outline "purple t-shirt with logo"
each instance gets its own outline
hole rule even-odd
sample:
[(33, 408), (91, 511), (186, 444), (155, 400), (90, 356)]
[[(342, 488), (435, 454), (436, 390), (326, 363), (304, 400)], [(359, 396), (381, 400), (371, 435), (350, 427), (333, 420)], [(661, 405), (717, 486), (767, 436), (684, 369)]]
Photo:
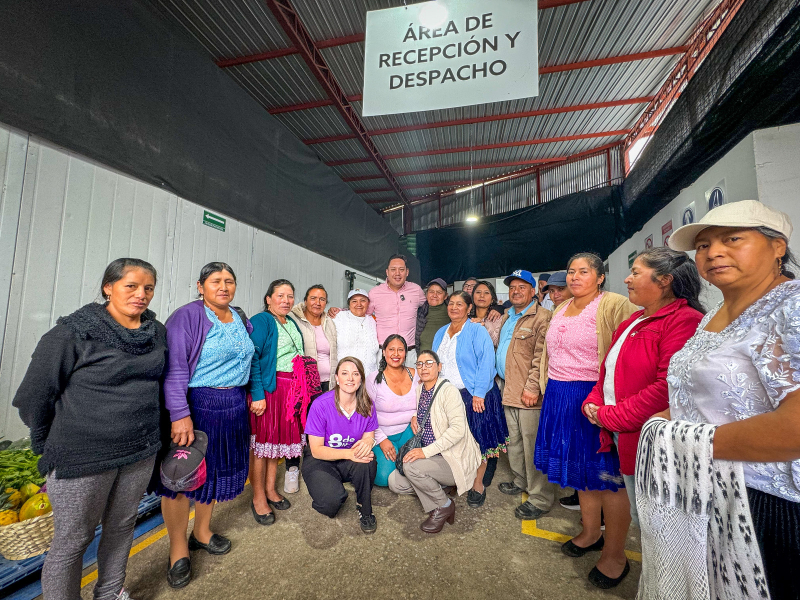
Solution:
[(335, 402), (335, 391), (331, 390), (319, 396), (312, 404), (308, 415), (305, 430), (305, 434), (322, 437), (325, 446), (337, 449), (349, 449), (368, 432), (375, 431), (378, 427), (378, 422), (374, 405), (372, 406), (371, 415), (367, 418), (356, 412), (348, 419), (337, 410)]

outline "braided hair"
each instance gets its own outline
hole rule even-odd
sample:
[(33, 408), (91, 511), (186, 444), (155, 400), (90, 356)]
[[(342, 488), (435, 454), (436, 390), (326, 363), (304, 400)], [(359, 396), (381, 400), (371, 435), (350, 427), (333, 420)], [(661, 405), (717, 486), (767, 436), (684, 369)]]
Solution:
[(375, 381), (376, 384), (380, 384), (384, 379), (384, 372), (388, 365), (384, 354), (383, 353), (392, 341), (399, 339), (402, 343), (406, 355), (408, 351), (407, 344), (403, 336), (399, 334), (390, 334), (385, 340), (381, 348), (382, 352), (381, 361), (380, 359), (379, 367)]

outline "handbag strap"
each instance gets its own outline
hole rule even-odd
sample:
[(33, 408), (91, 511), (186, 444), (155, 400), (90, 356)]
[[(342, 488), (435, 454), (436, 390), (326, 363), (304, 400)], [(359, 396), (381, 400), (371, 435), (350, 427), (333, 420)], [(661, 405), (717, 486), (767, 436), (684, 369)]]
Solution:
[[(285, 324), (281, 323), (279, 319), (272, 313), (271, 313), (277, 322), (288, 336), (298, 355), (303, 356), (303, 352), (298, 348), (294, 340), (289, 331), (285, 326)], [(287, 315), (286, 319), (288, 320), (289, 318)]]
[(442, 379), (442, 384), (436, 387), (432, 396), (431, 401), (424, 414), (421, 423), (418, 422), (419, 429), (418, 430), (421, 434), (429, 419), (430, 413), (436, 396), (441, 388), (445, 382), (450, 382), (446, 379)]

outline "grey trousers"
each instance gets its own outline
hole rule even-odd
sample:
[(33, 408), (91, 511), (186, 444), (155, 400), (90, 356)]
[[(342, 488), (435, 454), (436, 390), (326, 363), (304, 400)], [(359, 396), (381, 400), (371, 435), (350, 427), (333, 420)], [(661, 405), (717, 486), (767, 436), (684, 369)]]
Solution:
[(127, 466), (93, 475), (70, 479), (59, 479), (56, 472), (47, 476), (47, 490), (54, 512), (54, 538), (49, 552), (45, 560), (41, 580), (44, 600), (79, 600), (81, 596), (82, 559), (85, 551), (94, 538), (96, 526), (102, 523), (103, 527), (97, 553), (98, 577), (94, 592), (95, 600), (112, 600), (117, 598), (124, 584), (128, 556), (131, 548), (138, 506), (149, 482), (157, 457), (153, 456)]
[(416, 368), (415, 364), (417, 360), (417, 349), (408, 350), (405, 361), (405, 366), (411, 368)]
[(388, 486), (394, 492), (400, 494), (416, 494), (421, 502), (424, 511), (428, 513), (437, 508), (446, 505), (449, 499), (441, 487), (456, 485), (451, 468), (441, 454), (430, 458), (417, 460), (404, 465), (405, 477), (395, 470), (389, 475)]
[(534, 506), (544, 511), (549, 511), (554, 503), (557, 489), (556, 485), (549, 482), (546, 475), (534, 467), (534, 453), (541, 411), (537, 409), (523, 409), (504, 406), (504, 411), (509, 433), (509, 441), (507, 445), (507, 451), (510, 467), (514, 475), (514, 484), (528, 493), (528, 501)]

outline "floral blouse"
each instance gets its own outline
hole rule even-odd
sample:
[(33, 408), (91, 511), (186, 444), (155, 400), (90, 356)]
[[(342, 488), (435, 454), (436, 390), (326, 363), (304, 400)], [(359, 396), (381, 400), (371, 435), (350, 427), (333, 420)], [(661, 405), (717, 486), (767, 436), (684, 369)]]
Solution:
[[(750, 306), (734, 321), (720, 333), (709, 332), (704, 329), (721, 304), (704, 317), (695, 334), (671, 360), (668, 375), (671, 416), (676, 420), (686, 420), (697, 423), (724, 424), (742, 420), (775, 410), (787, 395), (800, 389), (800, 281), (789, 281), (778, 286)], [(792, 462), (772, 463), (745, 463), (744, 472), (747, 486), (795, 502), (800, 502), (800, 459)]]

